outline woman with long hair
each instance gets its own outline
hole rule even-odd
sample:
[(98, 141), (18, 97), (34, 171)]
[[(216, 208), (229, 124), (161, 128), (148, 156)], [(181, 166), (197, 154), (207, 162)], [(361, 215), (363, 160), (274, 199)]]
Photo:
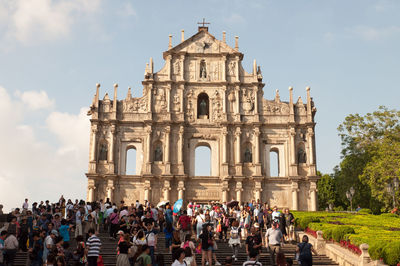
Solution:
[(211, 230), (211, 226), (209, 225), (205, 226), (203, 228), (202, 234), (200, 234), (199, 239), (201, 239), (202, 259), (201, 258), (202, 264), (202, 266), (204, 266), (206, 261), (208, 262), (208, 265), (212, 265), (212, 253), (213, 243)]
[(203, 210), (201, 209), (200, 208), (199, 213), (196, 217), (197, 224), (196, 227), (196, 239), (198, 239), (200, 234), (201, 234), (201, 233), (203, 226), (204, 223), (206, 218), (204, 214), (203, 215)]
[(312, 264), (312, 253), (315, 253), (313, 254), (318, 255), (314, 248), (313, 248), (312, 244), (308, 243), (309, 240), (307, 235), (304, 235), (302, 238), (302, 243), (299, 243), (297, 247), (296, 248), (296, 253), (300, 256), (298, 256), (300, 264), (303, 266), (311, 266)]
[(130, 266), (128, 255), (130, 252), (131, 243), (130, 242), (130, 235), (128, 234), (124, 234), (123, 238), (119, 243), (117, 249), (118, 254), (117, 257), (116, 266)]
[(179, 231), (174, 231), (173, 234), (172, 243), (170, 247), (172, 255), (172, 261), (175, 261), (176, 257), (177, 256), (175, 256), (178, 249), (180, 249), (181, 246), (180, 235)]

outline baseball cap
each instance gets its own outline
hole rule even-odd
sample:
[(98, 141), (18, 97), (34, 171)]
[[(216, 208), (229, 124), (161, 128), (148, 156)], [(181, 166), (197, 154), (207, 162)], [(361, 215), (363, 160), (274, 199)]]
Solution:
[(120, 229), (117, 233), (117, 235), (123, 234), (125, 233), (121, 230)]
[(254, 226), (255, 228), (259, 228), (259, 224), (257, 223), (255, 223)]
[(57, 230), (53, 230), (52, 229), (51, 234), (55, 234), (53, 235), (58, 236), (59, 235)]

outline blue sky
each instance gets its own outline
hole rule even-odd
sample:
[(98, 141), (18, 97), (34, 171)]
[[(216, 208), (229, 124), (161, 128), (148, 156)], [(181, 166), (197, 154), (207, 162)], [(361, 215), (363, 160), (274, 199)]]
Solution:
[(6, 206), (19, 205), (25, 195), (35, 200), (45, 197), (55, 201), (62, 192), (68, 197), (82, 197), (86, 191), (85, 173), (87, 169), (89, 132), (85, 110), (91, 103), (97, 81), (102, 84), (101, 93), (112, 92), (112, 84), (119, 83), (119, 99), (126, 97), (128, 86), (132, 87), (134, 95), (140, 96), (142, 91), (141, 83), (146, 62), (153, 56), (156, 71), (163, 67), (162, 52), (168, 48), (168, 35), (173, 34), (173, 45), (179, 44), (181, 28), (185, 30), (186, 39), (197, 32), (197, 22), (204, 18), (211, 23), (209, 30), (217, 39), (222, 39), (222, 31), (227, 31), (227, 42), (233, 46), (235, 34), (239, 36), (239, 50), (245, 54), (243, 66), (250, 72), (253, 59), (261, 66), (265, 82), (264, 97), (273, 98), (275, 90), (280, 89), (281, 100), (288, 100), (288, 87), (293, 85), (295, 98), (306, 95), (305, 87), (309, 86), (317, 108), (316, 123), (317, 164), (320, 171), (328, 174), (340, 160), (340, 141), (336, 129), (346, 115), (357, 112), (362, 114), (376, 110), (380, 104), (397, 109), (399, 96), (400, 72), (400, 22), (398, 18), (400, 2), (395, 0), (379, 1), (360, 0), (356, 1), (260, 1), (209, 0), (195, 1), (50, 0), (0, 0), (0, 121), (4, 127), (0, 135), (2, 140), (0, 178), (1, 185), (7, 192), (0, 199)]

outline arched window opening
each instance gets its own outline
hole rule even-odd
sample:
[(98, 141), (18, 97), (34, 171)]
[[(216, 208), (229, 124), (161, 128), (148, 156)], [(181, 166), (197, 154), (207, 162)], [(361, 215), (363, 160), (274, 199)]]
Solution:
[(279, 165), (279, 154), (277, 150), (271, 150), (270, 153), (270, 176), (273, 177), (278, 177), (280, 172)]
[(211, 149), (207, 146), (198, 146), (195, 150), (195, 176), (211, 176)]
[(108, 146), (107, 142), (103, 142), (100, 144), (99, 153), (99, 160), (102, 161), (107, 161), (108, 153)]
[(244, 152), (244, 158), (243, 162), (246, 163), (252, 163), (253, 159), (252, 161), (252, 149), (251, 144), (247, 144), (245, 147)]
[(136, 163), (137, 155), (136, 148), (134, 147), (129, 147), (126, 153), (126, 175), (136, 175)]
[(199, 94), (197, 102), (197, 118), (204, 119), (208, 119), (209, 117), (209, 98), (207, 94), (206, 93), (203, 93)]

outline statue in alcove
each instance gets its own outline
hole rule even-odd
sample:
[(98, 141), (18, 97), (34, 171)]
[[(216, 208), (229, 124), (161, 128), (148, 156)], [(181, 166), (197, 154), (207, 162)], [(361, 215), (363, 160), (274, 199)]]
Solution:
[(202, 99), (200, 103), (199, 114), (199, 115), (204, 116), (202, 115), (207, 115), (207, 104), (205, 99)]
[(298, 153), (298, 161), (299, 165), (301, 163), (306, 163), (307, 161), (307, 157), (306, 153), (303, 148), (299, 148)]
[(252, 153), (250, 149), (250, 148), (247, 147), (244, 154), (244, 162), (247, 163), (251, 163), (252, 161)]
[(162, 161), (162, 151), (160, 146), (157, 146), (154, 153), (154, 161)]
[(206, 67), (206, 63), (203, 59), (200, 63), (200, 78), (206, 78), (207, 76)]
[(103, 143), (100, 147), (99, 160), (103, 160), (106, 161), (107, 159), (108, 149), (107, 144)]

